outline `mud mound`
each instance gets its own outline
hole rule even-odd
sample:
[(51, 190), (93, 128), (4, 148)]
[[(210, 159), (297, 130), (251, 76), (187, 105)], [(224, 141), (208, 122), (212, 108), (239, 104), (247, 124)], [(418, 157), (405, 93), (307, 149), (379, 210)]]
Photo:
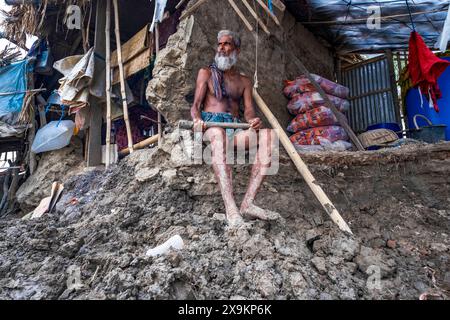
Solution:
[[(418, 299), (422, 293), (438, 299), (448, 298), (449, 260), (449, 214), (448, 205), (450, 162), (439, 152), (407, 160), (379, 165), (377, 161), (351, 166), (316, 162), (310, 164), (315, 174), (351, 226), (355, 236), (351, 237), (340, 232), (323, 213), (301, 179), (295, 175), (291, 164), (285, 158), (278, 175), (268, 178), (259, 196), (259, 204), (281, 213), (284, 219), (276, 222), (251, 222), (237, 230), (227, 230), (223, 206), (210, 169), (205, 166), (186, 166), (169, 160), (169, 154), (162, 150), (154, 151), (148, 150), (135, 153), (108, 171), (90, 170), (66, 181), (66, 191), (57, 207), (57, 212), (33, 221), (24, 221), (14, 218), (0, 222), (0, 299), (316, 299)], [(164, 242), (176, 233), (182, 236), (186, 248), (155, 258), (145, 257), (146, 250)], [(246, 167), (235, 167), (238, 200), (242, 196), (247, 178)]]

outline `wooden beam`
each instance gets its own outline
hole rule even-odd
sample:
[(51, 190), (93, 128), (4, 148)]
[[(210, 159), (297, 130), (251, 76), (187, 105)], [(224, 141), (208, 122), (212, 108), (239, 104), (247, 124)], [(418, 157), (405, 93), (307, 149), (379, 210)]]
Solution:
[(192, 14), (204, 3), (209, 0), (198, 0), (193, 6), (185, 10), (181, 16), (180, 16), (179, 20), (182, 20)]
[(247, 1), (248, 0), (242, 0), (242, 1), (248, 10), (257, 21), (260, 26), (265, 32), (268, 35), (270, 35), (270, 32), (267, 27), (262, 21), (254, 10)]
[[(158, 142), (159, 139), (159, 135), (155, 135), (145, 140), (134, 145), (133, 148), (136, 150), (142, 149)], [(129, 148), (127, 148), (120, 151), (119, 150), (119, 155), (121, 156), (125, 156), (129, 154), (130, 153)]]
[(111, 50), (110, 32), (111, 26), (111, 0), (106, 0), (107, 4), (106, 13), (105, 34), (106, 44), (106, 91), (106, 104), (107, 108), (106, 117), (107, 126), (106, 131), (106, 154), (105, 165), (107, 169), (110, 166), (111, 162), (111, 129), (112, 131), (111, 111)]
[(229, 3), (237, 14), (241, 19), (247, 28), (250, 32), (253, 32), (253, 27), (250, 23), (246, 18), (242, 12), (239, 8), (234, 1), (235, 0), (228, 0)]
[[(102, 122), (103, 121), (101, 104), (97, 98), (91, 95), (90, 102), (90, 119), (89, 134), (87, 150), (87, 166), (98, 166), (102, 164), (101, 132)], [(96, 14), (95, 44), (95, 51), (96, 55), (103, 57), (105, 56), (106, 46), (105, 32), (104, 32), (106, 24), (106, 1), (97, 1)], [(100, 73), (94, 72), (94, 77)], [(97, 68), (102, 67), (96, 63)], [(96, 59), (97, 62), (100, 59)], [(98, 72), (98, 69), (94, 70)]]
[(123, 62), (122, 59), (122, 51), (120, 34), (120, 30), (119, 9), (118, 0), (113, 0), (114, 9), (115, 25), (115, 30), (117, 49), (118, 62), (119, 66), (120, 79), (121, 91), (121, 95), (123, 106), (124, 119), (126, 127), (128, 142), (128, 147), (131, 154), (134, 151), (133, 146), (133, 142), (132, 138), (131, 127), (129, 119), (128, 107), (126, 91), (125, 75)]
[(270, 10), (265, 3), (261, 0), (257, 0), (257, 1), (260, 5), (268, 14), (277, 25), (281, 27), (281, 24), (278, 19)]
[[(159, 49), (160, 45), (159, 38), (159, 25), (158, 21), (155, 25), (155, 41), (156, 59), (160, 58), (159, 57)], [(158, 111), (157, 119), (158, 123), (158, 145), (161, 146), (162, 138), (162, 117), (160, 112)]]
[(277, 134), (282, 144), (299, 172), (302, 176), (309, 187), (321, 204), (334, 223), (336, 223), (342, 231), (352, 234), (352, 231), (344, 220), (316, 180), (302, 159), (280, 124), (269, 108), (258, 93), (256, 89), (253, 89), (253, 95), (254, 99), (259, 108), (265, 116)]
[(401, 121), (400, 104), (398, 92), (397, 83), (395, 73), (394, 60), (392, 52), (389, 48), (387, 51), (386, 49), (386, 56), (388, 63), (389, 70), (390, 76), (390, 81), (395, 110), (395, 114), (397, 119), (397, 123), (399, 123), (399, 125)]

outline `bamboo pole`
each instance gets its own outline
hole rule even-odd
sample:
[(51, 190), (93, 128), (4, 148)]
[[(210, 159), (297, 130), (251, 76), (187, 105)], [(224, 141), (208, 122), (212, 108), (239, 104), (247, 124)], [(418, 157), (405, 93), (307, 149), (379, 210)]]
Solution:
[(237, 14), (241, 19), (244, 23), (250, 32), (253, 32), (253, 27), (250, 23), (246, 18), (242, 12), (239, 8), (234, 1), (235, 0), (228, 0), (229, 3)]
[(185, 0), (183, 0), (179, 1), (180, 2), (176, 5), (175, 9), (177, 10), (184, 4)]
[[(159, 54), (159, 23), (156, 23), (155, 26), (155, 43), (156, 57), (158, 60)], [(157, 122), (158, 120), (158, 145), (161, 146), (162, 134), (162, 117), (160, 112), (158, 110)]]
[(193, 13), (196, 10), (204, 3), (208, 0), (200, 0), (191, 7), (183, 12), (183, 14), (181, 15), (179, 20), (182, 20)]
[(111, 161), (111, 108), (111, 46), (110, 39), (111, 17), (111, 0), (107, 0), (106, 19), (106, 25), (105, 29), (106, 41), (106, 96), (107, 114), (106, 116), (107, 120), (106, 143), (106, 168), (110, 167)]
[[(136, 150), (142, 149), (150, 145), (158, 142), (159, 136), (157, 135), (155, 135), (134, 145), (133, 148)], [(119, 150), (119, 155), (122, 156), (128, 155), (130, 153), (129, 148), (127, 148), (120, 151)]]
[(269, 15), (277, 25), (281, 27), (281, 25), (278, 19), (270, 10), (262, 0), (257, 0), (257, 1), (261, 6)]
[(257, 14), (247, 1), (248, 0), (242, 0), (243, 3), (252, 15), (257, 21), (260, 26), (265, 32), (268, 35), (270, 35), (270, 32), (267, 27), (259, 17)]
[(351, 230), (323, 190), (318, 183), (302, 159), (280, 124), (269, 108), (258, 93), (256, 89), (253, 89), (253, 96), (255, 101), (277, 134), (282, 144), (299, 172), (305, 180), (307, 184), (310, 188), (334, 223), (343, 231), (352, 234)]
[(115, 30), (117, 49), (117, 53), (119, 69), (121, 89), (121, 93), (123, 105), (124, 120), (126, 125), (127, 134), (128, 140), (128, 144), (130, 153), (133, 153), (134, 150), (130, 124), (128, 110), (127, 97), (126, 93), (125, 76), (123, 63), (122, 56), (122, 52), (120, 34), (119, 15), (118, 0), (113, 0), (114, 8), (115, 26)]

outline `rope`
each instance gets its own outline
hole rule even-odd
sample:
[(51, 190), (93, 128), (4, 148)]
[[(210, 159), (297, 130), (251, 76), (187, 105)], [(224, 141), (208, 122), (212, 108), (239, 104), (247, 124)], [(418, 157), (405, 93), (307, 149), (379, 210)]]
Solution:
[(415, 25), (413, 19), (411, 11), (408, 0), (404, 0), (406, 1), (406, 6), (407, 4), (408, 11), (410, 18), (413, 29), (413, 31), (416, 31)]
[[(255, 18), (255, 23), (256, 25), (255, 30), (256, 28), (255, 41), (256, 41), (255, 48), (255, 64), (254, 83), (254, 88), (257, 89), (259, 88), (258, 75), (258, 63), (259, 35), (259, 24), (257, 20)], [(253, 0), (253, 3), (255, 12), (257, 12), (255, 0)]]

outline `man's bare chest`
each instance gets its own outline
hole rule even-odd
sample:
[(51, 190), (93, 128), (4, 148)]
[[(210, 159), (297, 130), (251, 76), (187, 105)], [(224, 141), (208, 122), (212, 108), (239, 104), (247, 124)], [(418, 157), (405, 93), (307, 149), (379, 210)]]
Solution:
[[(231, 99), (236, 101), (240, 101), (243, 96), (244, 91), (244, 87), (242, 81), (239, 77), (225, 77), (224, 80), (224, 85), (228, 99)], [(211, 78), (208, 82), (209, 91), (213, 94), (214, 92), (213, 82)]]

